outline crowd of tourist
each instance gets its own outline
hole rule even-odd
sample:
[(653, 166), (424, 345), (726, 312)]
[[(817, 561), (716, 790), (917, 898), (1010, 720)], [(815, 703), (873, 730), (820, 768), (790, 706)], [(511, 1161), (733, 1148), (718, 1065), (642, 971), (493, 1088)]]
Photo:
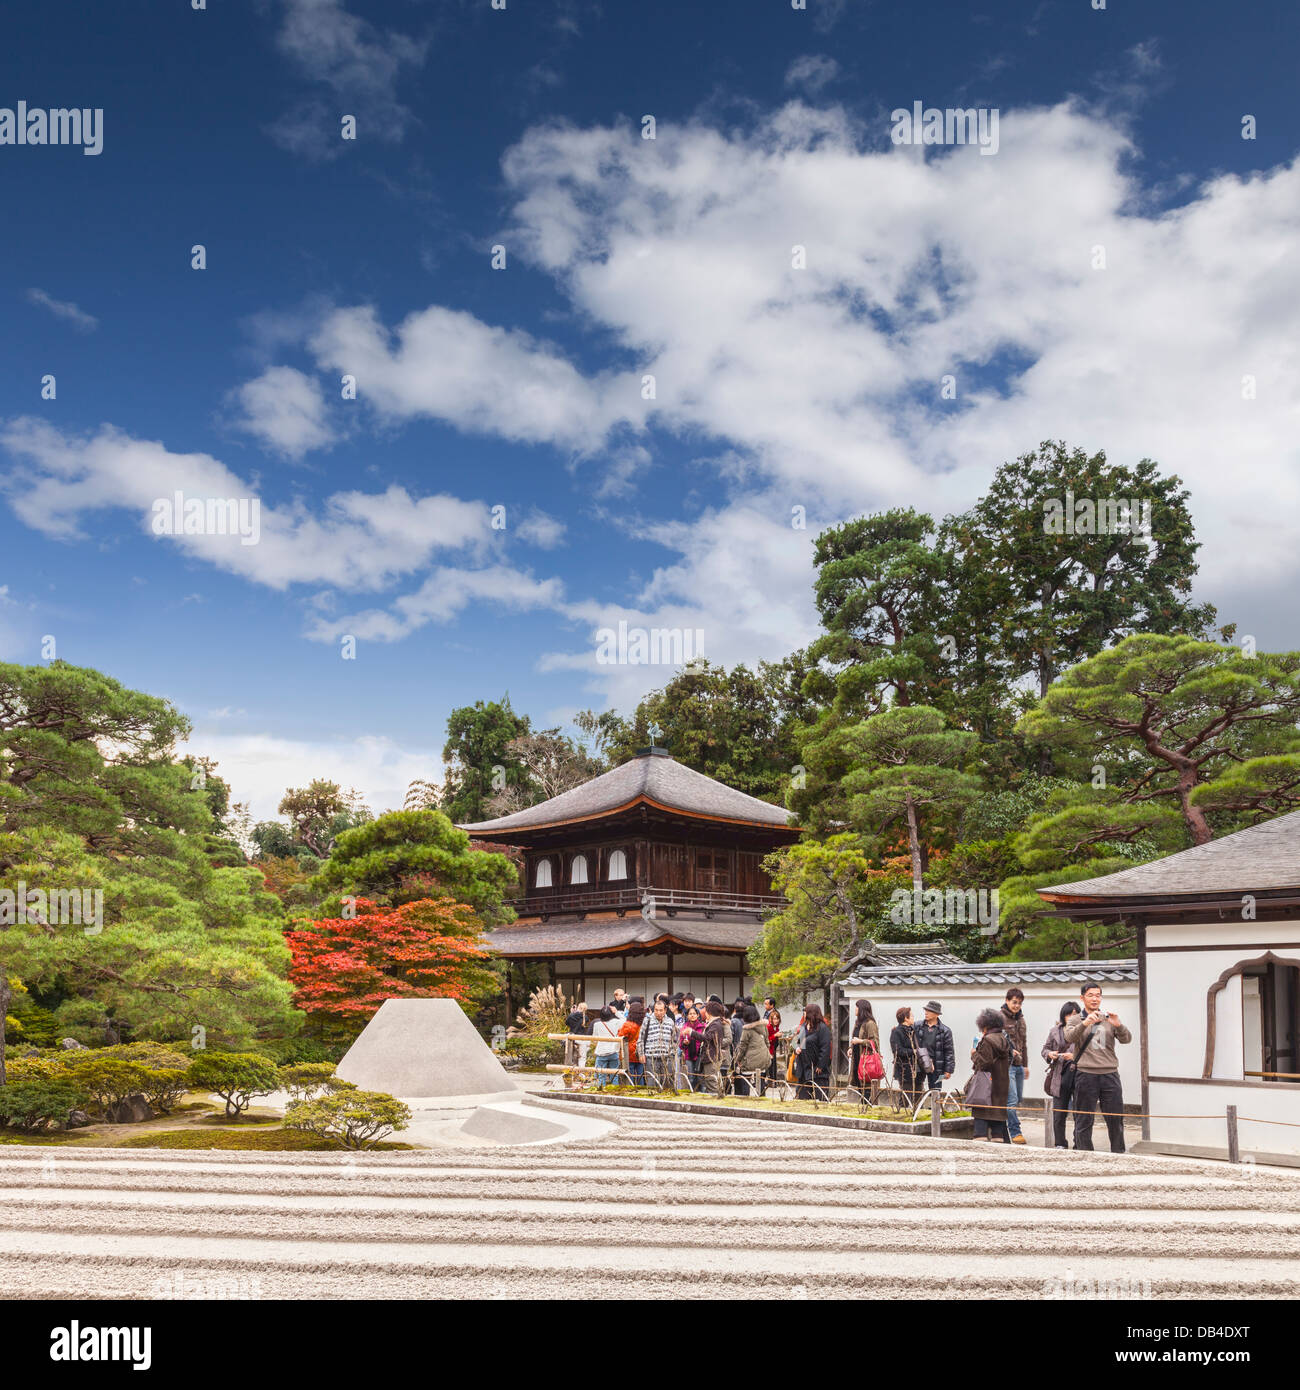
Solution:
[[(738, 998), (728, 1005), (715, 995), (700, 1001), (692, 992), (656, 994), (651, 1002), (621, 990), (592, 1017), (584, 1002), (576, 1004), (566, 1023), (569, 1034), (583, 1037), (566, 1058), (572, 1064), (586, 1061), (575, 1049), (590, 1047), (599, 1089), (628, 1080), (633, 1086), (706, 1092), (713, 1095), (762, 1093), (767, 1080), (776, 1078), (782, 1041), (788, 1040), (785, 1080), (794, 1083), (799, 1098), (829, 1099), (835, 1060), (831, 1029), (817, 1003), (808, 1004), (787, 1036), (775, 1000)], [(1073, 1115), (1074, 1148), (1091, 1151), (1095, 1113), (1099, 1108), (1106, 1121), (1112, 1153), (1124, 1151), (1123, 1100), (1116, 1046), (1130, 1043), (1132, 1035), (1115, 1013), (1103, 1009), (1101, 985), (1087, 984), (1078, 999), (1064, 1004), (1039, 1053), (1048, 1066), (1043, 1089), (1053, 1102), (1054, 1145), (1067, 1148), (1067, 1120)], [(1012, 987), (1000, 1007), (981, 1011), (969, 1052), (972, 1075), (964, 1090), (977, 1140), (1026, 1144), (1019, 1115), (1030, 1051), (1021, 989)], [(957, 1068), (956, 1044), (938, 1001), (929, 1000), (918, 1022), (911, 1008), (899, 1008), (889, 1036), (888, 1051), (895, 1086), (914, 1106), (927, 1091), (946, 1091)], [(850, 1082), (866, 1104), (874, 1104), (885, 1083), (886, 1063), (879, 1026), (869, 1001), (858, 999), (850, 1033)]]

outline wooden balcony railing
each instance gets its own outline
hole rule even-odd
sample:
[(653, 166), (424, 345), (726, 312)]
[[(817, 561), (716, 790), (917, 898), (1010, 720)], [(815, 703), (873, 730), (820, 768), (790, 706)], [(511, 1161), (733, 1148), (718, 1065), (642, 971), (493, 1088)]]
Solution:
[(786, 899), (780, 894), (747, 894), (721, 890), (668, 889), (652, 887), (620, 886), (609, 882), (605, 884), (535, 891), (511, 900), (508, 904), (520, 915), (640, 909), (644, 898), (653, 897), (657, 914), (672, 909), (690, 909), (714, 911), (776, 912), (788, 905)]

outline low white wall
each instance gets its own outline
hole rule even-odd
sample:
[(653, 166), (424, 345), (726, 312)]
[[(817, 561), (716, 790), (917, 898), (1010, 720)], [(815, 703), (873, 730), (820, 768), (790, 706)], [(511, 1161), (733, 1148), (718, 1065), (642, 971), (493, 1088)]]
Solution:
[[(971, 1073), (969, 1057), (972, 1042), (978, 1035), (974, 1020), (984, 1008), (1000, 1008), (1010, 985), (994, 986), (977, 984), (954, 986), (846, 986), (846, 999), (869, 998), (881, 1029), (882, 1049), (886, 1054), (886, 1066), (893, 1067), (888, 1054), (889, 1033), (896, 1022), (896, 1010), (903, 1005), (910, 1006), (918, 1023), (923, 1017), (923, 1005), (932, 998), (943, 1006), (942, 1019), (952, 1029), (957, 1060), (956, 1080), (963, 1083)], [(1017, 985), (1026, 994), (1023, 1007), (1029, 1048), (1025, 1095), (1042, 1099), (1047, 1064), (1039, 1055), (1052, 1026), (1058, 1021), (1061, 1005), (1070, 1000), (1078, 1002), (1077, 986), (1030, 983)], [(1117, 1049), (1125, 1103), (1137, 1105), (1141, 1100), (1141, 1071), (1139, 998), (1138, 981), (1109, 982), (1104, 986), (1103, 1000), (1132, 1032), (1133, 1042)], [(850, 1003), (850, 1021), (856, 1010)]]
[(1300, 1156), (1300, 1087), (1281, 1087), (1265, 1083), (1238, 1085), (1206, 1083), (1150, 1082), (1151, 1139), (1153, 1143), (1227, 1150), (1227, 1106), (1237, 1106), (1240, 1152)]

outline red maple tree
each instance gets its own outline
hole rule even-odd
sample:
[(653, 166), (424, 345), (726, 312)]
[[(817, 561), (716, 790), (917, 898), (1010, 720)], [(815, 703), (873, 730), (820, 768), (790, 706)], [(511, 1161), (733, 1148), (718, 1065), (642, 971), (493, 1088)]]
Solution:
[(490, 953), (481, 943), (481, 930), (472, 908), (447, 896), (419, 899), (396, 908), (384, 909), (367, 899), (356, 899), (356, 916), (321, 920), (306, 928), (285, 932), (293, 956), (289, 974), (296, 1006), (318, 1021), (343, 1027), (349, 1032), (357, 1032), (388, 998), (449, 998), (463, 1004), (469, 1002), (472, 990), (486, 981), (481, 965)]

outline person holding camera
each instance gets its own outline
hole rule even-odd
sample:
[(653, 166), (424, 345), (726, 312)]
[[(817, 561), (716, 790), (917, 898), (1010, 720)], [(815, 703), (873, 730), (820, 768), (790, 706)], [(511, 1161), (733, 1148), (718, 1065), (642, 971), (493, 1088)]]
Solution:
[(1081, 992), (1083, 1012), (1065, 1024), (1065, 1039), (1072, 1049), (1075, 1068), (1074, 1108), (1075, 1112), (1074, 1145), (1076, 1150), (1092, 1151), (1094, 1112), (1099, 1104), (1106, 1121), (1112, 1153), (1125, 1153), (1122, 1107), (1123, 1099), (1115, 1046), (1132, 1042), (1132, 1034), (1115, 1013), (1108, 1011), (1102, 1003), (1102, 986), (1089, 983)]

